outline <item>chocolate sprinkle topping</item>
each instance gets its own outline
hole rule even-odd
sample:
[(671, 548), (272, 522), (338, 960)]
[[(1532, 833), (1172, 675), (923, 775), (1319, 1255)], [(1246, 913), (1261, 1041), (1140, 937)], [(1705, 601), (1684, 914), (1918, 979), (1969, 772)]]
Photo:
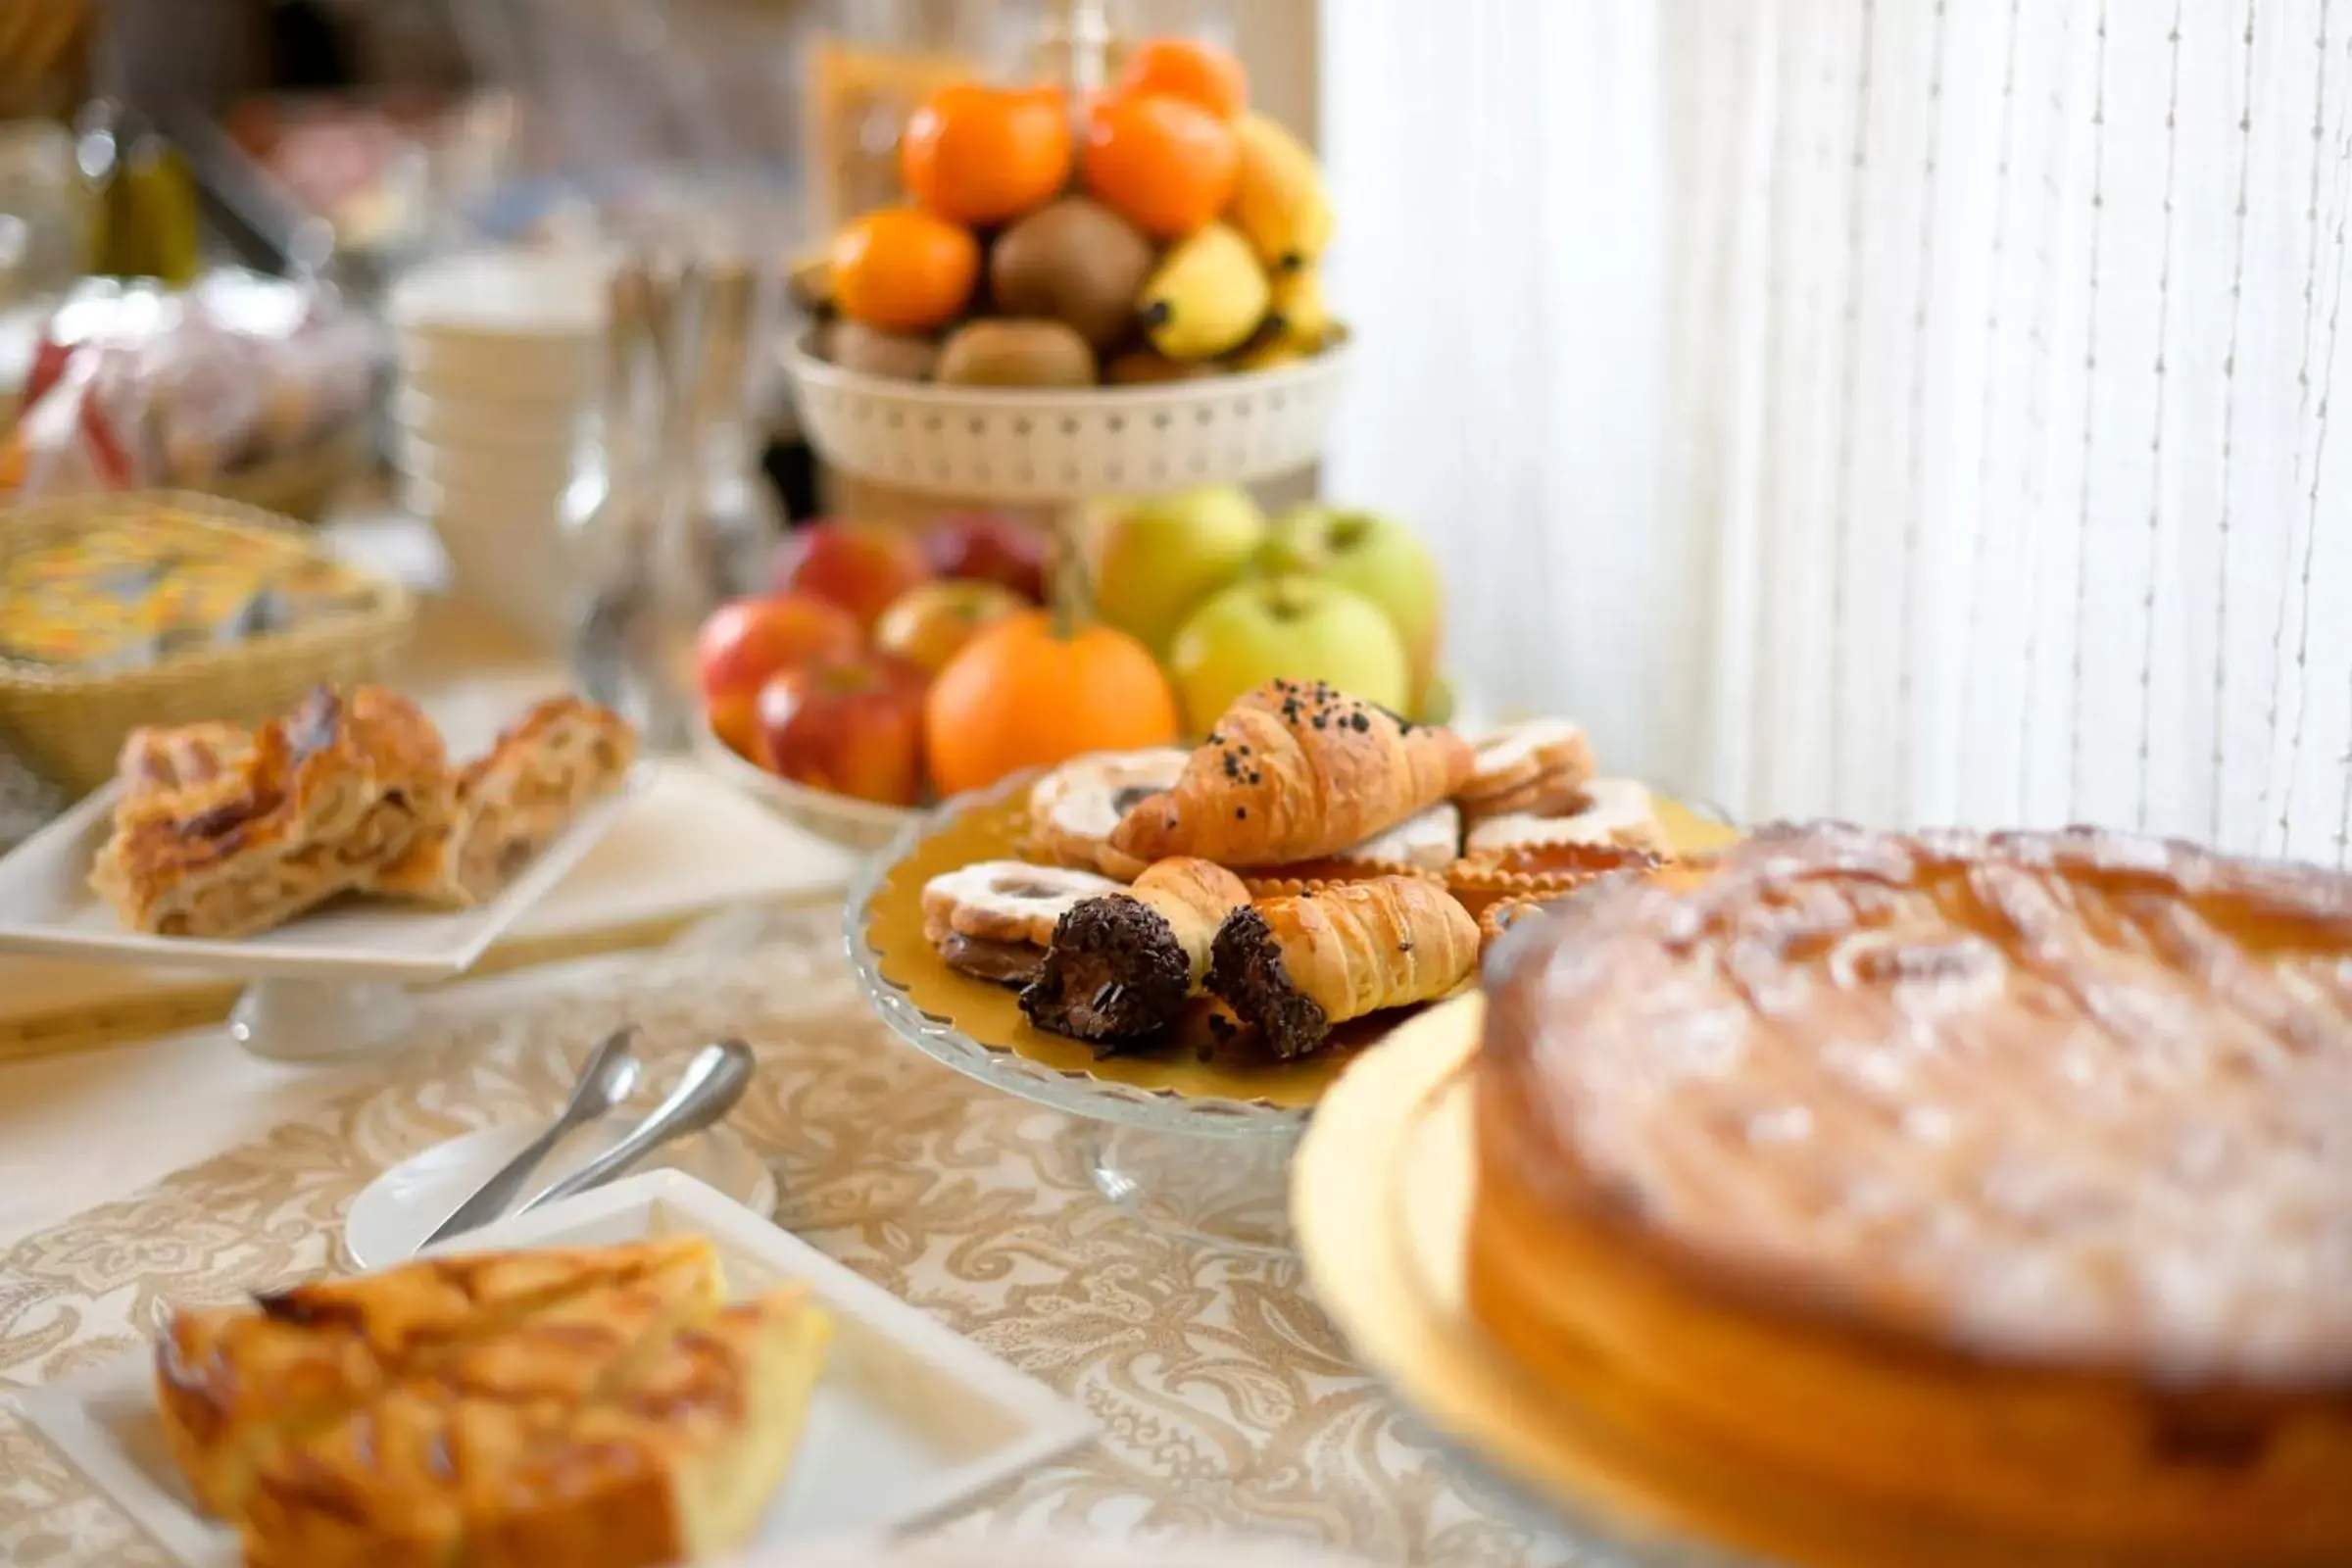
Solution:
[(1159, 913), (1128, 894), (1118, 893), (1082, 901), (1061, 916), (1037, 977), (1018, 997), (1023, 1013), (1038, 1027), (1096, 1043), (1103, 1055), (1149, 1041), (1164, 1032), (1180, 1015), (1191, 987), (1191, 967), (1170, 924)]
[(1331, 1029), (1325, 1009), (1292, 985), (1284, 965), (1281, 950), (1261, 912), (1246, 906), (1231, 912), (1220, 925), (1213, 942), (1207, 987), (1246, 1021), (1256, 1025), (1274, 1057), (1288, 1059), (1311, 1054), (1323, 1044)]

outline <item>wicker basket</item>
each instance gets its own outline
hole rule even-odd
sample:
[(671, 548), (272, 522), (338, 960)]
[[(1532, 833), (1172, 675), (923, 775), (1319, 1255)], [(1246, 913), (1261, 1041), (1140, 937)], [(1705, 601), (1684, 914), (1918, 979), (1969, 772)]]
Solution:
[[(28, 765), (77, 795), (112, 776), (123, 738), (138, 725), (221, 719), (255, 724), (290, 709), (317, 683), (357, 684), (385, 678), (406, 646), (415, 612), (411, 598), (398, 582), (346, 567), (368, 588), (368, 603), (350, 612), (242, 643), (169, 660), (150, 668), (95, 674), (0, 658), (0, 731)], [(0, 514), (0, 557), (98, 523), (164, 510), (205, 527), (282, 540), (296, 552), (316, 550), (286, 517), (228, 501), (195, 494), (148, 492), (62, 499)]]

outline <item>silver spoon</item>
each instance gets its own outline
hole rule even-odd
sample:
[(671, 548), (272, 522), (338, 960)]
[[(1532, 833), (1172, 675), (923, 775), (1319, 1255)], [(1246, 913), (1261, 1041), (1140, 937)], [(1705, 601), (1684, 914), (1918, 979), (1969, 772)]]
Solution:
[(739, 1039), (705, 1046), (688, 1064), (678, 1084), (648, 1118), (612, 1148), (525, 1202), (517, 1212), (527, 1213), (543, 1204), (586, 1191), (622, 1173), (660, 1146), (714, 1125), (728, 1114), (747, 1090), (755, 1067), (752, 1050)]
[(572, 1130), (601, 1118), (632, 1093), (641, 1075), (641, 1064), (634, 1054), (635, 1026), (629, 1025), (607, 1037), (590, 1053), (565, 1103), (553, 1122), (436, 1228), (421, 1246), (429, 1247), (449, 1237), (484, 1225), (501, 1215), (547, 1154)]

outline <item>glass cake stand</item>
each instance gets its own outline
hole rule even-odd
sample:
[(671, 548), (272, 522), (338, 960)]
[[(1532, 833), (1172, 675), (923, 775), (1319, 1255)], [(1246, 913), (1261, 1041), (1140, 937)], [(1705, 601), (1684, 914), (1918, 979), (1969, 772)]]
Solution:
[(975, 1039), (948, 1019), (928, 1012), (882, 973), (880, 955), (870, 939), (874, 900), (895, 869), (919, 843), (965, 811), (1002, 803), (1028, 786), (1033, 775), (1019, 774), (988, 790), (949, 801), (908, 820), (886, 848), (861, 863), (845, 906), (845, 936), (851, 965), (871, 1006), (900, 1038), (966, 1077), (1071, 1116), (1094, 1186), (1108, 1199), (1165, 1228), (1236, 1249), (1288, 1251), (1288, 1165), (1309, 1114), (1305, 1108), (1145, 1088), (1055, 1067)]
[[(1353, 354), (1343, 339), (1308, 359), (1275, 368), (1160, 385), (1038, 389), (947, 386), (867, 375), (820, 360), (803, 343), (785, 353), (803, 429), (827, 465), (898, 489), (980, 504), (1040, 508), (1065, 548), (1075, 543), (1089, 497), (1213, 484), (1243, 484), (1294, 473), (1317, 462)], [(1285, 1176), (1307, 1112), (1261, 1103), (1152, 1092), (1049, 1066), (971, 1039), (946, 1020), (927, 1015), (883, 977), (865, 934), (870, 901), (894, 865), (967, 802), (954, 802), (910, 820), (863, 868), (845, 910), (850, 960), (875, 1009), (899, 1036), (944, 1063), (993, 1086), (1078, 1118), (1095, 1183), (1104, 1195), (1169, 1228), (1234, 1247), (1288, 1250)]]

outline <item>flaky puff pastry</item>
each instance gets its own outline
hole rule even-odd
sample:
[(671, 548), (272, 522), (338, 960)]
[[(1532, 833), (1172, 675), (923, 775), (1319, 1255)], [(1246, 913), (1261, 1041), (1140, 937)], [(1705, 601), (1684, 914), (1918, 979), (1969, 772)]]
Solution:
[(364, 687), (345, 696), (321, 687), (293, 712), (260, 728), (238, 765), (187, 788), (147, 790), (124, 797), (90, 882), (132, 929), (195, 937), (236, 937), (269, 929), (340, 893), (365, 885), (379, 868), (403, 853), (437, 807), (448, 769), (439, 734), (414, 704), (384, 688)]
[(1481, 937), (1474, 919), (1436, 882), (1396, 876), (1255, 903), (1227, 916), (1214, 939), (1208, 988), (1243, 1020), (1258, 1027), (1273, 1054), (1287, 1058), (1310, 1053), (1321, 1045), (1333, 1025), (1371, 1012), (1441, 998), (1475, 972)]
[(240, 725), (221, 721), (209, 721), (183, 725), (135, 728), (125, 740), (118, 760), (118, 776), (125, 795), (180, 790), (207, 784), (243, 765), (255, 749), (252, 731)]
[(1393, 827), (1454, 793), (1469, 776), (1473, 757), (1467, 744), (1449, 730), (1413, 724), (1379, 707), (1323, 684), (1276, 680), (1238, 699), (1218, 720), (1171, 789), (1133, 806), (1109, 836), (1112, 849), (1146, 861), (1190, 855), (1235, 868), (1282, 865), (1334, 856)]
[(567, 695), (540, 702), (502, 734), (492, 749), (440, 787), (426, 827), (402, 854), (367, 880), (368, 891), (448, 907), (470, 907), (493, 898), (559, 836), (590, 802), (618, 788), (636, 755), (635, 732), (618, 713)]
[(1060, 918), (1049, 944), (1039, 979), (1024, 989), (1019, 1000), (1024, 1012), (1037, 1026), (1098, 1043), (1132, 1041), (1154, 1035), (1175, 1023), (1188, 998), (1200, 992), (1206, 975), (1215, 933), (1226, 916), (1249, 902), (1249, 891), (1235, 873), (1197, 858), (1172, 858), (1148, 866), (1127, 890), (1082, 901)]

